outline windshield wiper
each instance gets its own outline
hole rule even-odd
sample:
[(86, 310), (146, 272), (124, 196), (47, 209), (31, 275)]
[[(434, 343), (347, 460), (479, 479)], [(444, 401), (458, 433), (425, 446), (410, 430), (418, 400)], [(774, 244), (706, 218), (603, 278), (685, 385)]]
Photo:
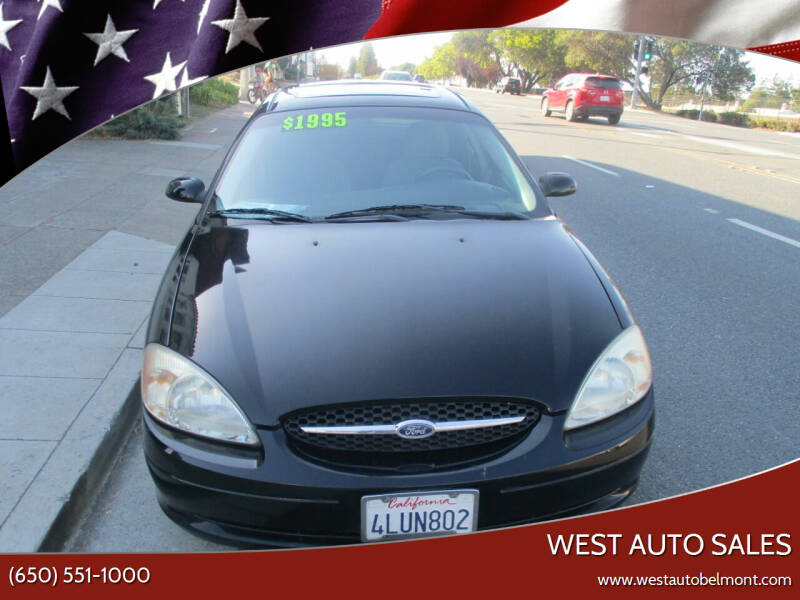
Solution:
[(457, 211), (451, 211), (467, 216), (474, 217), (480, 219), (505, 220), (530, 220), (529, 216), (523, 213), (514, 211), (494, 212), (480, 211), (461, 210)]
[(438, 212), (456, 212), (465, 210), (464, 206), (450, 205), (422, 204), (397, 204), (395, 205), (386, 205), (341, 212), (332, 214), (325, 217), (327, 220), (334, 219), (360, 216), (364, 215), (390, 213), (402, 213), (410, 212), (415, 213)]
[(446, 213), (453, 213), (479, 219), (506, 220), (527, 220), (531, 218), (523, 213), (514, 211), (494, 212), (467, 210), (464, 206), (450, 205), (418, 204), (408, 204), (406, 205), (390, 205), (373, 207), (337, 213), (325, 217), (326, 220), (342, 219), (369, 215), (384, 214), (399, 214), (405, 216), (412, 214), (420, 214), (441, 212)]
[(282, 219), (306, 223), (314, 221), (306, 216), (295, 213), (272, 209), (262, 208), (232, 208), (230, 209), (223, 209), (209, 212), (207, 216), (219, 216), (224, 217), (229, 216), (242, 215), (246, 217), (249, 215), (257, 215), (270, 216)]

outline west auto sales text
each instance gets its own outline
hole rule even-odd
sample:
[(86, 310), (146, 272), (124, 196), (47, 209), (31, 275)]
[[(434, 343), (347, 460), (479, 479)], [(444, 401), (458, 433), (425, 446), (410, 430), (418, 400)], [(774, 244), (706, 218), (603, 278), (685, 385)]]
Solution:
[(547, 539), (551, 555), (601, 556), (622, 554), (647, 556), (682, 555), (696, 556), (706, 552), (716, 556), (740, 555), (745, 556), (786, 556), (792, 553), (790, 533), (764, 533), (760, 534), (716, 533), (707, 537), (697, 533), (687, 533), (636, 534), (627, 538), (621, 533), (579, 533), (553, 535), (548, 532)]

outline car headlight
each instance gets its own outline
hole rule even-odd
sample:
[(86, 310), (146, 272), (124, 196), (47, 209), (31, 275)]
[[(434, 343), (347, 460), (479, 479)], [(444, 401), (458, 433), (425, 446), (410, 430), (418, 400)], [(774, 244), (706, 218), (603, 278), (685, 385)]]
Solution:
[(644, 339), (638, 326), (632, 325), (619, 334), (604, 350), (588, 372), (581, 385), (567, 417), (564, 428), (568, 430), (590, 424), (614, 415), (642, 399), (648, 392), (652, 383), (652, 371), (649, 353)]
[(225, 391), (220, 384), (196, 365), (181, 355), (159, 344), (150, 343), (146, 346), (141, 379), (141, 393), (144, 406), (150, 415), (157, 420), (170, 426), (196, 435), (232, 443), (256, 445), (260, 442), (252, 426), (241, 410)]

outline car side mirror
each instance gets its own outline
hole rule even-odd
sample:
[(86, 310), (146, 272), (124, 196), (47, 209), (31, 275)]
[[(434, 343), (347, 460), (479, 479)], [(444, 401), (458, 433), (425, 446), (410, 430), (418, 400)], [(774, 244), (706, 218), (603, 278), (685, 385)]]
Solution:
[(573, 177), (565, 173), (559, 172), (548, 172), (540, 177), (538, 181), (542, 190), (547, 197), (555, 197), (571, 195), (577, 191), (577, 184)]
[(181, 177), (169, 182), (166, 189), (166, 196), (171, 199), (182, 202), (195, 203), (202, 202), (202, 195), (205, 189), (203, 181), (197, 178)]

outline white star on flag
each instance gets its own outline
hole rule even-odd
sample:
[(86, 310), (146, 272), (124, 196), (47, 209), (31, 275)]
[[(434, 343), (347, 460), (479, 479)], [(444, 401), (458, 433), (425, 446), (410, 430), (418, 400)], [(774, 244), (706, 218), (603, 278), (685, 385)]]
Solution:
[(38, 21), (41, 18), (45, 11), (48, 7), (52, 7), (58, 10), (63, 13), (63, 8), (61, 7), (60, 0), (36, 0), (39, 2), (43, 2), (41, 9), (37, 18)]
[(201, 8), (199, 15), (198, 23), (197, 28), (197, 34), (199, 35), (203, 22), (207, 14), (210, 2), (210, 0), (205, 0)]
[(232, 19), (228, 19), (213, 21), (212, 24), (228, 31), (229, 35), (225, 52), (226, 54), (243, 41), (255, 47), (263, 53), (263, 49), (255, 36), (254, 32), (267, 21), (270, 17), (258, 18), (248, 18), (241, 3), (241, 0), (237, 0), (234, 16)]
[(98, 45), (94, 66), (110, 55), (112, 54), (130, 63), (130, 61), (122, 45), (139, 29), (121, 31), (117, 31), (110, 15), (108, 13), (104, 31), (101, 33), (84, 33), (84, 35)]
[(20, 19), (10, 20), (5, 20), (3, 14), (3, 4), (0, 2), (0, 44), (8, 50), (11, 51), (12, 49), (8, 40), (7, 33), (24, 20)]
[(167, 91), (172, 92), (176, 91), (176, 84), (175, 80), (179, 73), (186, 63), (186, 60), (176, 65), (172, 64), (170, 53), (168, 51), (161, 71), (144, 77), (147, 80), (155, 85), (153, 100)]
[[(154, 0), (153, 9), (154, 11), (158, 6), (163, 0)], [(185, 2), (185, 0), (181, 0), (181, 2)]]
[(32, 118), (34, 120), (43, 114), (50, 110), (54, 110), (68, 119), (71, 119), (63, 103), (64, 99), (79, 88), (78, 86), (58, 87), (54, 81), (49, 65), (46, 70), (46, 74), (45, 79), (41, 87), (20, 86), (20, 89), (35, 97), (37, 102)]
[(188, 73), (188, 66), (182, 71), (181, 79), (178, 85), (178, 88), (183, 88), (192, 85), (201, 81), (207, 78), (207, 76), (202, 76), (194, 78), (189, 78)]

